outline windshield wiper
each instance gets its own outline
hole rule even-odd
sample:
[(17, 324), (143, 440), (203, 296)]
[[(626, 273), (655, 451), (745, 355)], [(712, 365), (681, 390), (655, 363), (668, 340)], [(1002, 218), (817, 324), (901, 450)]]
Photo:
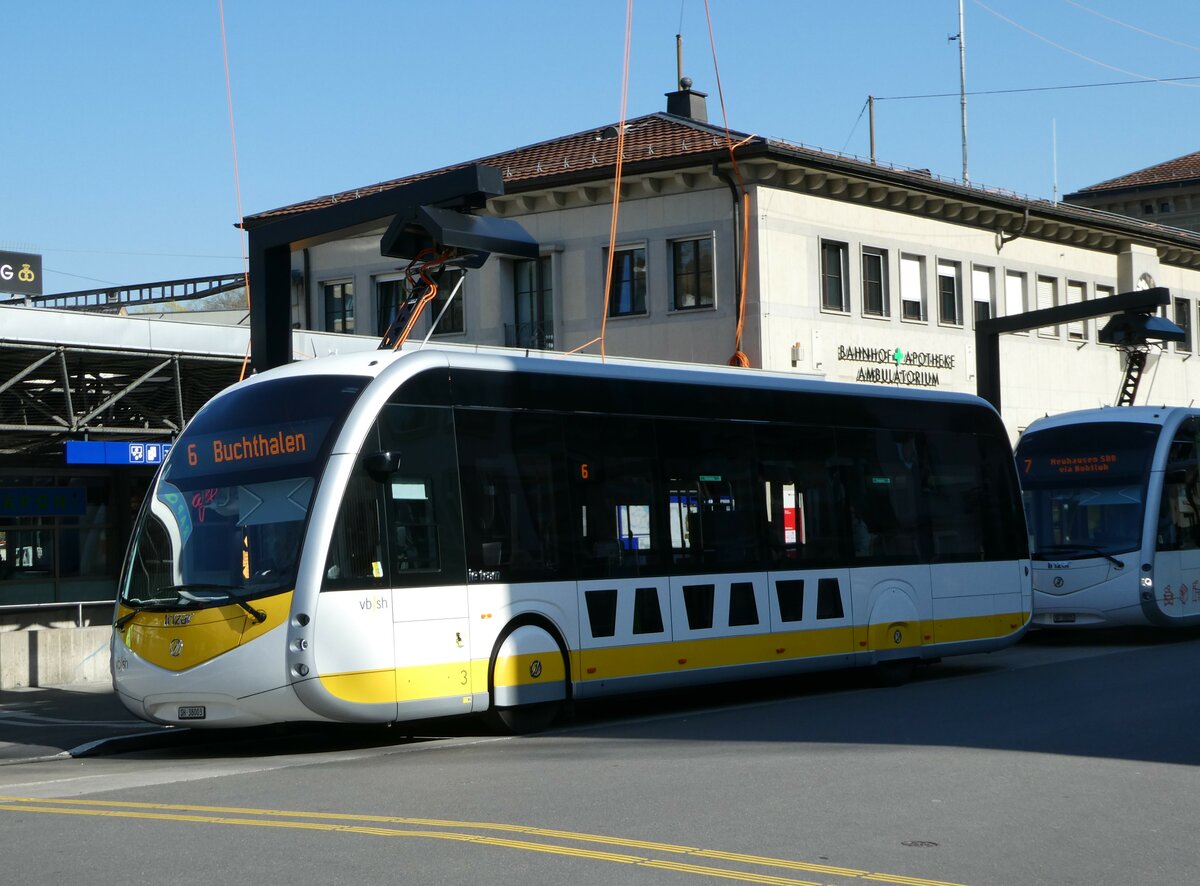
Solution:
[(141, 607), (134, 607), (132, 611), (116, 620), (113, 626), (115, 630), (120, 631), (129, 621), (143, 610)]
[(1042, 546), (1038, 550), (1039, 553), (1050, 551), (1062, 552), (1069, 551), (1081, 551), (1092, 552), (1106, 559), (1118, 568), (1125, 568), (1125, 563), (1111, 554), (1096, 546), (1085, 544), (1073, 543), (1071, 544), (1059, 544)]
[[(259, 624), (264, 623), (267, 617), (266, 612), (254, 608), (242, 597), (235, 593), (235, 588), (229, 586), (213, 584), (183, 584), (179, 585), (167, 586), (156, 589), (156, 594), (166, 591), (174, 592), (176, 600), (153, 599), (149, 601), (142, 601), (142, 605), (134, 607), (133, 611), (123, 616), (114, 623), (114, 628), (119, 630), (140, 612), (164, 606), (175, 606), (181, 601), (204, 604), (224, 600), (231, 600), (244, 610)], [(208, 595), (204, 592), (216, 592), (219, 596)]]
[(194, 590), (206, 590), (217, 591), (225, 598), (233, 601), (243, 609), (260, 624), (266, 621), (267, 616), (265, 612), (254, 608), (242, 597), (235, 593), (234, 587), (211, 584), (195, 584), (191, 585), (181, 585), (174, 588), (181, 599), (202, 603), (211, 601), (218, 598), (198, 596), (190, 592)]

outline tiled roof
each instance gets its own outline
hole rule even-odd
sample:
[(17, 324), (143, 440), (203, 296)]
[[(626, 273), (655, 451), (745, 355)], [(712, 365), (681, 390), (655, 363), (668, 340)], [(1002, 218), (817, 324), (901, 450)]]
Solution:
[(1200, 150), (1165, 162), (1081, 189), (1078, 194), (1088, 194), (1101, 191), (1116, 190), (1166, 184), (1183, 181), (1200, 179)]
[[(462, 163), (309, 200), (249, 216), (247, 222), (263, 222), (373, 194), (476, 163), (499, 168), (506, 186), (536, 179), (573, 173), (594, 172), (597, 178), (610, 178), (616, 162), (617, 130), (615, 125), (592, 129)], [(642, 162), (709, 154), (729, 149), (724, 128), (664, 113), (656, 113), (626, 121), (624, 163), (633, 166)], [(747, 138), (746, 133), (730, 132), (735, 143)], [(752, 141), (765, 142), (751, 136)]]

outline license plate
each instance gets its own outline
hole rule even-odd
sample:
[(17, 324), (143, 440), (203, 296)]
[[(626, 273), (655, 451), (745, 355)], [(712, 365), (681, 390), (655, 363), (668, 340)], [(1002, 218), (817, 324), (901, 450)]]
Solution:
[(1073, 613), (1057, 613), (1053, 615), (1053, 623), (1059, 624), (1064, 623), (1074, 623), (1076, 620), (1076, 615)]
[(206, 718), (206, 706), (180, 706), (178, 709), (178, 719), (183, 720), (201, 720)]

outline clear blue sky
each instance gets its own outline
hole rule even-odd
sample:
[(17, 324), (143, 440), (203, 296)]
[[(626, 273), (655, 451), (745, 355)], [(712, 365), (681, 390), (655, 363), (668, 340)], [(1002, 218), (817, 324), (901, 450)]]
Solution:
[[(610, 123), (618, 119), (626, 5), (620, 0), (329, 0), (224, 0), (243, 211), (249, 214)], [(4, 45), (0, 60), (0, 103), (4, 120), (0, 156), (0, 249), (42, 253), (47, 293), (242, 270), (218, 0), (44, 0), (0, 0)], [(961, 177), (959, 73), (957, 0), (710, 0), (722, 82), (731, 128), (860, 156), (869, 154), (865, 98), (950, 93), (950, 97), (880, 101), (876, 108), (876, 144), (879, 161)], [(1180, 85), (1158, 84), (968, 96), (969, 167), (972, 182), (1040, 197), (1053, 196), (1055, 128), (1060, 194), (1200, 149), (1199, 78)], [(1200, 77), (1200, 3), (1190, 0), (965, 0), (968, 93), (1157, 78)], [(709, 95), (710, 120), (721, 120), (703, 0), (635, 0), (628, 115), (662, 111), (675, 78), (674, 34), (684, 35), (685, 72)]]

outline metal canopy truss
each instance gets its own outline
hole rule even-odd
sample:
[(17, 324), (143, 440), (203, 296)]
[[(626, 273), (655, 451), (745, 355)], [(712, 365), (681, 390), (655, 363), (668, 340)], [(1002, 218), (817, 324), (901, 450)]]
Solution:
[(26, 305), (36, 307), (94, 311), (107, 309), (116, 311), (125, 306), (162, 304), (199, 299), (243, 288), (246, 282), (245, 274), (233, 274), (146, 283), (128, 286), (21, 297), (0, 302), (0, 304)]
[(128, 440), (160, 440), (173, 438), (208, 399), (238, 379), (242, 361), (237, 357), (95, 348), (34, 343), (0, 342), (0, 455), (47, 456), (61, 454), (65, 439), (102, 438)]

